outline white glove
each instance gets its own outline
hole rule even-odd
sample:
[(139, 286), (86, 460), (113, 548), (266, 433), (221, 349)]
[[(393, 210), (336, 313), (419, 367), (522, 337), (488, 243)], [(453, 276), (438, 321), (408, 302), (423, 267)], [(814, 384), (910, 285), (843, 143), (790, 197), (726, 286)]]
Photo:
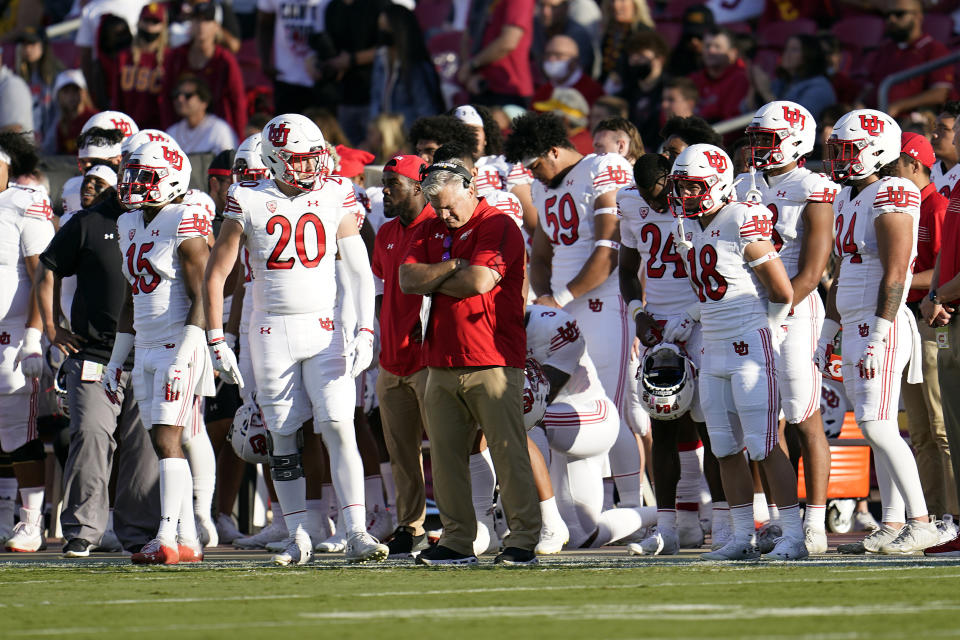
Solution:
[(861, 358), (858, 363), (860, 378), (871, 379), (876, 376), (881, 367), (882, 352), (886, 345), (887, 337), (894, 324), (884, 318), (876, 317), (874, 323), (874, 327), (868, 336)]
[(123, 403), (119, 394), (121, 377), (123, 373), (123, 365), (133, 347), (135, 339), (134, 335), (130, 333), (116, 333), (115, 338), (109, 362), (101, 377), (101, 383), (109, 400), (114, 404), (119, 405)]
[(671, 317), (666, 323), (663, 332), (663, 341), (673, 343), (681, 343), (685, 342), (690, 338), (696, 322), (685, 310), (682, 315)]
[(244, 382), (234, 352), (228, 345), (222, 330), (207, 330), (207, 343), (213, 368), (220, 373), (221, 379), (229, 384), (236, 384), (243, 390)]
[(347, 344), (344, 350), (344, 354), (349, 362), (351, 362), (351, 376), (355, 378), (368, 368), (372, 361), (373, 353), (373, 349), (374, 335), (371, 329), (362, 328), (358, 332), (356, 337)]
[(792, 303), (776, 303), (768, 302), (768, 320), (775, 343), (778, 347), (786, 338), (788, 331), (786, 320), (792, 308)]
[(225, 341), (228, 348), (235, 352), (237, 347), (238, 341), (238, 336), (230, 332), (224, 334)]
[(191, 394), (192, 390), (187, 388), (187, 380), (190, 369), (196, 366), (193, 357), (197, 350), (202, 347), (204, 340), (203, 330), (199, 327), (187, 324), (184, 329), (184, 333), (177, 350), (174, 360), (165, 373), (164, 380), (164, 390), (165, 400), (169, 402), (179, 400), (181, 395)]
[(41, 342), (41, 334), (40, 330), (32, 327), (27, 327), (25, 333), (22, 344), (16, 356), (14, 366), (19, 364), (23, 375), (27, 378), (39, 378), (43, 372), (43, 362)]
[(831, 357), (833, 353), (839, 345), (836, 338), (841, 327), (839, 323), (830, 319), (825, 319), (822, 327), (821, 334), (814, 357), (814, 364), (820, 371), (827, 374), (831, 374)]

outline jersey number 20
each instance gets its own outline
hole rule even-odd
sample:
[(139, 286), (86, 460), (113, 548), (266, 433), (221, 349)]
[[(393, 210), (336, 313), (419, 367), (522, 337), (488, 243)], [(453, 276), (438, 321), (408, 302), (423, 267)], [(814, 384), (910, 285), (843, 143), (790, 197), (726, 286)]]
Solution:
[[(267, 269), (292, 269), (296, 260), (292, 257), (280, 259), (293, 234), (297, 257), (302, 265), (306, 268), (314, 268), (319, 264), (325, 254), (326, 242), (324, 227), (318, 216), (313, 213), (305, 213), (299, 219), (293, 229), (290, 221), (282, 215), (275, 215), (269, 219), (266, 225), (266, 232), (272, 236), (279, 227), (280, 236), (267, 261)], [(311, 259), (307, 254), (305, 239), (306, 228), (308, 224), (312, 225), (316, 236), (317, 248), (317, 255)]]

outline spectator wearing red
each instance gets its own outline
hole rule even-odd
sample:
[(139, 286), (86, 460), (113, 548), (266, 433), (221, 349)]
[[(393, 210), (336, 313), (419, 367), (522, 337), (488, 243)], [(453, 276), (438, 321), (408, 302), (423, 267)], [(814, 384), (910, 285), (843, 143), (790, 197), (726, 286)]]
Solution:
[(901, 153), (896, 164), (896, 176), (912, 181), (921, 191), (921, 202), (916, 260), (913, 269), (913, 277), (906, 305), (917, 315), (922, 347), (922, 367), (923, 379), (920, 384), (904, 384), (901, 393), (906, 413), (911, 445), (914, 451), (926, 502), (931, 513), (953, 513), (958, 511), (956, 488), (950, 459), (951, 455), (944, 426), (937, 362), (938, 349), (936, 331), (923, 321), (919, 306), (930, 289), (937, 255), (941, 246), (941, 233), (948, 200), (939, 193), (930, 179), (931, 169), (936, 160), (932, 146), (925, 136), (905, 131), (902, 135)]
[(488, 105), (502, 105), (513, 104), (527, 106), (534, 92), (532, 73), (529, 55), (533, 36), (533, 19), (536, 0), (471, 0), (468, 20), (468, 29), (463, 38), (461, 46), (461, 65), (456, 79), (471, 93), (472, 102)]
[[(870, 88), (871, 102), (876, 103), (876, 91), (883, 80), (890, 75), (947, 55), (949, 51), (947, 47), (923, 31), (923, 4), (918, 0), (890, 0), (885, 15), (885, 34), (888, 38), (878, 49), (870, 74)], [(953, 65), (947, 65), (930, 72), (893, 85), (889, 94), (889, 105), (886, 110), (894, 118), (921, 108), (934, 108), (944, 103), (948, 99), (953, 88), (954, 78)]]
[(420, 189), (420, 170), (426, 163), (416, 155), (396, 155), (387, 162), (382, 173), (384, 214), (388, 219), (377, 232), (372, 259), (372, 272), (382, 283), (382, 299), (380, 307), (381, 347), (376, 391), (379, 403), (385, 441), (396, 486), (397, 530), (389, 545), (392, 553), (408, 553), (424, 543), (425, 493), (421, 450), (423, 423), (423, 400), (428, 372), (422, 361), (422, 347), (420, 323), (421, 296), (402, 293), (398, 280), (398, 269), (407, 253), (412, 238), (424, 223), (436, 218)]
[(589, 118), (589, 106), (585, 98), (575, 89), (562, 87), (554, 90), (549, 100), (542, 102), (535, 102), (532, 106), (535, 111), (553, 113), (563, 120), (570, 141), (579, 153), (586, 155), (593, 153), (593, 137), (587, 126)]
[(77, 139), (85, 122), (97, 112), (91, 101), (83, 73), (78, 69), (59, 72), (54, 83), (53, 92), (55, 103), (55, 117), (51, 127), (47, 130), (42, 148), (45, 154), (75, 155), (78, 151)]
[(172, 51), (167, 61), (165, 75), (167, 95), (171, 94), (182, 76), (189, 75), (202, 78), (211, 90), (210, 112), (226, 121), (238, 136), (243, 136), (247, 118), (245, 90), (242, 75), (235, 57), (226, 49), (216, 44), (220, 28), (217, 18), (216, 3), (207, 2), (194, 5), (191, 19), (192, 39), (190, 43)]
[(143, 128), (162, 128), (171, 122), (172, 113), (164, 91), (165, 60), (170, 55), (167, 5), (156, 1), (144, 6), (140, 13), (137, 32), (131, 47), (120, 51), (114, 57), (101, 60), (112, 108), (128, 114)]
[(744, 103), (750, 91), (750, 81), (744, 61), (740, 57), (731, 33), (725, 29), (716, 27), (706, 32), (704, 39), (704, 46), (702, 55), (703, 69), (691, 75), (691, 79), (697, 87), (699, 95), (697, 113), (709, 122), (717, 122), (740, 115), (744, 110)]
[(549, 99), (556, 87), (571, 87), (580, 92), (590, 106), (604, 93), (600, 84), (586, 73), (580, 66), (579, 48), (575, 40), (567, 35), (558, 35), (551, 38), (547, 43), (544, 54), (542, 69), (547, 81), (539, 86), (534, 93), (533, 102), (541, 102)]

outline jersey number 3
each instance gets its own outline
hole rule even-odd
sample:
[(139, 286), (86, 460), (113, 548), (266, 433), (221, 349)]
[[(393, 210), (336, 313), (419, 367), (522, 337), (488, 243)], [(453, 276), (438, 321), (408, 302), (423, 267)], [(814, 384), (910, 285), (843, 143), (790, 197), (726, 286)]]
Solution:
[[(277, 242), (266, 263), (267, 269), (292, 269), (296, 261), (292, 256), (284, 259), (279, 258), (288, 245), (291, 235), (293, 235), (297, 257), (302, 265), (306, 268), (315, 268), (321, 261), (326, 251), (326, 239), (323, 224), (317, 215), (313, 213), (305, 213), (299, 219), (293, 229), (290, 221), (282, 215), (275, 215), (269, 219), (266, 225), (266, 232), (272, 236), (279, 227), (280, 235)], [(308, 224), (313, 226), (316, 237), (317, 255), (312, 258), (308, 257), (305, 240), (306, 228)]]

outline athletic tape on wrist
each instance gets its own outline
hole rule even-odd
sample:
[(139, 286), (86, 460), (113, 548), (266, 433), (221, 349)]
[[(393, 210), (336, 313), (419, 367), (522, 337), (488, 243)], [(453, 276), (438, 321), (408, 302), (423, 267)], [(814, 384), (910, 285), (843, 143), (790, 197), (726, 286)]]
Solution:
[(610, 240), (603, 239), (595, 241), (594, 246), (597, 247), (606, 247), (618, 251), (620, 250), (620, 243)]
[(564, 286), (562, 289), (552, 295), (554, 299), (560, 307), (564, 307), (572, 301), (573, 301), (574, 297), (570, 291)]

